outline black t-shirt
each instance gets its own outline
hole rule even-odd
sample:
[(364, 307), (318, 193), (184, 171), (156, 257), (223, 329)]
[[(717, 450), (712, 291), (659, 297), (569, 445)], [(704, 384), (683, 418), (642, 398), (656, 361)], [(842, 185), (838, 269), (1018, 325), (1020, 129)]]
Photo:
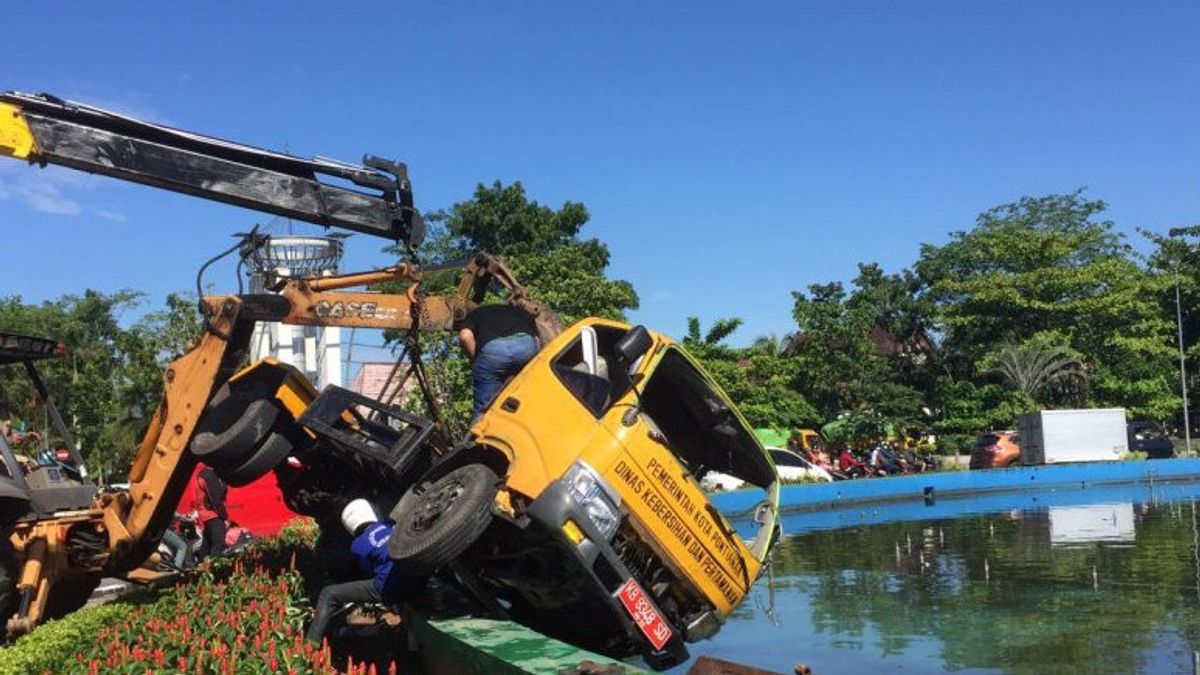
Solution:
[(521, 334), (536, 336), (537, 332), (533, 317), (520, 308), (505, 304), (482, 305), (474, 309), (465, 318), (461, 327), (470, 329), (474, 335), (476, 354), (480, 352), (485, 344), (495, 339)]

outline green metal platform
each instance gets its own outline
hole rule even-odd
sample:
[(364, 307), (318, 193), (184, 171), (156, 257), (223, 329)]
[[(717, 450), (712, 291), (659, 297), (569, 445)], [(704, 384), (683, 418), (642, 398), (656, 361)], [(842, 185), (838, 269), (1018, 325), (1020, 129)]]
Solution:
[(554, 675), (575, 670), (585, 661), (618, 666), (626, 673), (641, 673), (645, 671), (550, 638), (514, 622), (471, 617), (431, 620), (416, 612), (405, 614), (410, 637), (415, 641), (429, 675), (487, 674), (510, 675)]

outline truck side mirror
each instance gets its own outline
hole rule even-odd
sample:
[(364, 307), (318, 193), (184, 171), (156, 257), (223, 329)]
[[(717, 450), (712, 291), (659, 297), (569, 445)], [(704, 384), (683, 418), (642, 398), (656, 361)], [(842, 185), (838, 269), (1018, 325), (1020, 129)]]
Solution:
[(614, 345), (614, 351), (623, 368), (627, 369), (651, 348), (653, 341), (647, 329), (643, 325), (638, 325), (626, 332)]

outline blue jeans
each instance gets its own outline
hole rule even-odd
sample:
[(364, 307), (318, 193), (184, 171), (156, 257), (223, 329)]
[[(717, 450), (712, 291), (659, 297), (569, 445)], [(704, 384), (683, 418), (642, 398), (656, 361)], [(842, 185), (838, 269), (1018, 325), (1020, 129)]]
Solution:
[(518, 373), (536, 354), (538, 350), (536, 339), (530, 335), (520, 334), (488, 341), (476, 355), (472, 368), (474, 393), (473, 419), (478, 417), (502, 388), (507, 379)]

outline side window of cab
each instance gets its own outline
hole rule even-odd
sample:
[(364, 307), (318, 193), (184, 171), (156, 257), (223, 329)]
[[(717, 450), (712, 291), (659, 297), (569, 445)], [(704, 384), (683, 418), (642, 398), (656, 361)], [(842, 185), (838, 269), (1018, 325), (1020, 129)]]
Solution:
[(614, 355), (614, 345), (626, 332), (613, 326), (590, 325), (582, 328), (579, 335), (553, 359), (551, 367), (556, 376), (563, 385), (597, 420), (630, 389), (631, 382), (627, 372), (616, 366), (617, 360)]

